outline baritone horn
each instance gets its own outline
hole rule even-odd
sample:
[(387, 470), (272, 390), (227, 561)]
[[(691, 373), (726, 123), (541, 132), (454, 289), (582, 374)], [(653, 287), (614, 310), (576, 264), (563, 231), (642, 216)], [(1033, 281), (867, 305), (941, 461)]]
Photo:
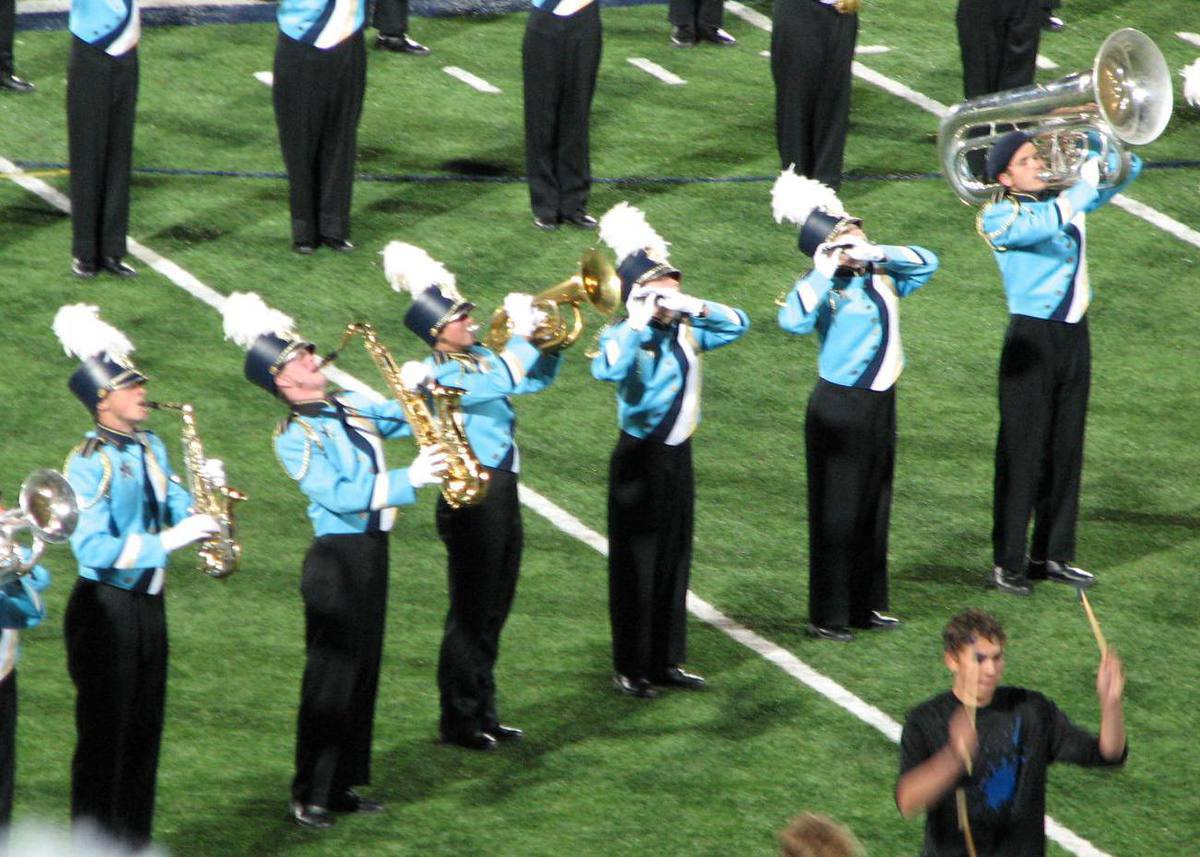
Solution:
[[(986, 203), (1003, 186), (982, 180), (974, 173), (987, 151), (1001, 136), (1016, 127), (1030, 134), (1048, 168), (1040, 177), (1056, 188), (1076, 183), (1079, 169), (1093, 152), (1102, 158), (1101, 182), (1112, 186), (1127, 178), (1131, 162), (1126, 146), (1147, 144), (1158, 138), (1168, 124), (1174, 106), (1171, 75), (1163, 55), (1152, 40), (1137, 29), (1127, 28), (1110, 33), (1097, 53), (1091, 70), (1074, 73), (1045, 84), (1038, 84), (974, 98), (954, 106), (940, 123), (938, 145), (943, 171), (959, 198), (969, 205)], [(1094, 135), (1099, 139), (1099, 151), (1091, 149), (1088, 138)]]
[[(0, 585), (5, 585), (28, 573), (38, 561), (47, 543), (56, 544), (65, 542), (76, 527), (78, 520), (78, 507), (74, 491), (67, 480), (55, 470), (39, 468), (27, 477), (20, 487), (18, 509), (0, 513)], [(22, 557), (16, 534), (25, 529), (30, 531), (31, 542), (27, 559)]]
[[(558, 351), (568, 348), (578, 340), (584, 329), (581, 305), (588, 302), (599, 312), (607, 317), (613, 314), (620, 304), (620, 280), (613, 267), (598, 249), (590, 249), (580, 258), (580, 272), (534, 296), (534, 307), (546, 313), (546, 319), (539, 323), (529, 339), (541, 351)], [(501, 307), (492, 314), (488, 332), (482, 341), (487, 347), (497, 351), (502, 350), (511, 336), (511, 320)], [(569, 307), (572, 314), (570, 322), (561, 314), (564, 307)]]

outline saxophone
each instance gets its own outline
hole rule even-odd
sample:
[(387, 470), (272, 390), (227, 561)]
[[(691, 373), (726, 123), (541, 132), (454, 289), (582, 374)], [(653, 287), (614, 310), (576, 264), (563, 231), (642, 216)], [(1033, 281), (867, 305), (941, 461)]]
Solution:
[(454, 509), (481, 503), (486, 494), (489, 475), (473, 452), (466, 435), (460, 401), (466, 391), (429, 382), (426, 386), (434, 405), (432, 412), (421, 392), (408, 390), (401, 382), (399, 366), (387, 348), (380, 342), (376, 331), (370, 323), (358, 322), (347, 325), (336, 350), (325, 359), (325, 364), (331, 363), (354, 335), (362, 333), (364, 346), (374, 361), (395, 399), (399, 403), (412, 430), (414, 438), (420, 448), (441, 447), (446, 454), (447, 470), (442, 479), (442, 495), (450, 507)]
[(196, 426), (193, 405), (185, 403), (146, 402), (152, 409), (178, 411), (182, 422), (182, 444), (187, 472), (188, 484), (196, 514), (210, 514), (219, 524), (219, 532), (199, 544), (199, 570), (211, 577), (221, 579), (233, 574), (239, 567), (242, 546), (235, 540), (234, 504), (248, 498), (244, 494), (212, 479), (203, 473), (206, 458)]

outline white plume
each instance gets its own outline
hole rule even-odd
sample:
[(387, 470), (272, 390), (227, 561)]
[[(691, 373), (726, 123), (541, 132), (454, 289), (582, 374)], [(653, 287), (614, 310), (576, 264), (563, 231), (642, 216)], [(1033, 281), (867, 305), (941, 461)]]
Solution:
[(1185, 67), (1180, 71), (1185, 80), (1183, 94), (1188, 103), (1193, 107), (1200, 108), (1200, 59), (1198, 59), (1190, 65)]
[(664, 262), (668, 260), (668, 243), (648, 223), (643, 212), (623, 201), (609, 210), (599, 221), (599, 237), (614, 251), (618, 266), (630, 255), (640, 250), (645, 250), (648, 256), (657, 261)]
[(52, 323), (53, 330), (68, 355), (72, 355), (84, 361), (104, 353), (118, 362), (123, 362), (134, 350), (134, 346), (122, 332), (99, 318), (98, 307), (92, 305), (74, 304), (60, 307)]
[(293, 319), (280, 311), (270, 308), (257, 293), (247, 293), (235, 292), (227, 297), (223, 310), (223, 327), (225, 338), (248, 350), (260, 336), (269, 333), (287, 339), (295, 336)]
[(814, 209), (822, 209), (831, 215), (839, 217), (847, 214), (833, 189), (819, 181), (795, 174), (794, 165), (790, 165), (787, 169), (782, 171), (772, 187), (772, 206), (774, 217), (778, 224), (786, 220), (801, 227)]
[(414, 298), (432, 286), (438, 288), (446, 298), (456, 301), (464, 300), (456, 287), (456, 276), (446, 269), (443, 264), (434, 259), (422, 248), (400, 241), (390, 241), (383, 251), (385, 276), (392, 289), (398, 292), (407, 292)]

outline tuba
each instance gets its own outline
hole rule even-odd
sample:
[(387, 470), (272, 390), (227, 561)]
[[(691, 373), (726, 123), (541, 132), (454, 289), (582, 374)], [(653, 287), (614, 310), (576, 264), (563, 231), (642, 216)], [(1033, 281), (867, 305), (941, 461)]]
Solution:
[(977, 97), (955, 105), (941, 121), (937, 142), (943, 171), (959, 198), (968, 204), (984, 204), (1003, 186), (977, 178), (967, 155), (980, 151), (971, 160), (982, 159), (999, 137), (1016, 127), (1031, 134), (1048, 168), (1041, 176), (1052, 186), (1065, 187), (1078, 181), (1078, 171), (1090, 154), (1088, 136), (1099, 136), (1102, 163), (1101, 181), (1109, 185), (1118, 184), (1127, 177), (1131, 162), (1126, 147), (1155, 141), (1168, 124), (1174, 106), (1171, 75), (1163, 55), (1152, 40), (1140, 31), (1126, 27), (1109, 35), (1098, 51), (1091, 70), (1074, 73), (1050, 82)]
[(182, 442), (189, 486), (195, 512), (210, 515), (218, 522), (219, 531), (199, 544), (199, 570), (211, 577), (219, 579), (227, 577), (237, 571), (240, 562), (241, 548), (235, 537), (234, 504), (248, 498), (244, 494), (211, 477), (204, 472), (206, 458), (196, 426), (193, 405), (147, 401), (148, 406), (157, 410), (169, 410), (179, 412), (182, 423)]
[[(0, 513), (0, 585), (5, 585), (28, 573), (38, 561), (46, 543), (58, 544), (66, 541), (78, 523), (78, 508), (74, 491), (65, 478), (56, 471), (48, 469), (35, 470), (22, 484), (19, 494), (19, 509)], [(15, 533), (28, 528), (31, 535), (30, 555), (26, 560), (21, 557)]]
[(362, 333), (365, 347), (375, 362), (393, 396), (402, 408), (419, 448), (439, 446), (446, 452), (447, 470), (442, 479), (442, 495), (452, 509), (479, 504), (485, 497), (489, 476), (471, 449), (465, 430), (460, 402), (465, 390), (432, 383), (425, 385), (435, 405), (432, 413), (422, 393), (407, 389), (401, 381), (399, 367), (371, 324), (359, 322), (347, 325), (336, 350), (325, 358), (324, 365), (331, 363), (355, 334)]
[[(556, 351), (568, 348), (579, 339), (584, 327), (581, 304), (589, 303), (605, 316), (611, 315), (620, 305), (621, 285), (613, 267), (597, 249), (590, 249), (581, 257), (579, 273), (543, 291), (534, 297), (534, 307), (543, 311), (547, 316), (533, 331), (529, 340), (541, 351)], [(506, 312), (501, 307), (493, 313), (483, 344), (495, 351), (502, 351), (511, 336), (511, 322)], [(562, 316), (561, 308), (565, 306), (570, 306), (572, 317), (570, 323)]]

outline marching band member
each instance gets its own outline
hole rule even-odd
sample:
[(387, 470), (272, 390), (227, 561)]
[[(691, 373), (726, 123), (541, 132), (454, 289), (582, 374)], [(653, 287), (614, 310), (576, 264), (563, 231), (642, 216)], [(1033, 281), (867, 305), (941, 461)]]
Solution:
[(737, 341), (750, 326), (744, 311), (681, 293), (681, 272), (668, 263), (667, 243), (649, 226), (640, 210), (622, 202), (601, 218), (600, 237), (616, 254), (628, 318), (604, 330), (591, 369), (595, 379), (617, 383), (619, 438), (611, 459), (609, 495), (609, 590), (615, 674), (614, 684), (619, 692), (642, 698), (658, 696), (653, 684), (693, 689), (704, 685), (704, 679), (683, 669), (686, 658), (686, 604), (693, 540), (694, 482), (690, 439), (700, 419), (701, 353)]
[(247, 350), (244, 376), (290, 407), (275, 433), (274, 448), (282, 467), (309, 499), (307, 511), (316, 535), (303, 562), (301, 590), (305, 605), (307, 657), (298, 716), (295, 775), (292, 786), (291, 816), (301, 826), (323, 829), (335, 824), (331, 812), (378, 812), (382, 805), (355, 792), (354, 786), (370, 783), (370, 749), (385, 621), (388, 577), (388, 536), (399, 506), (415, 502), (415, 488), (438, 483), (445, 459), (437, 449), (423, 449), (408, 468), (387, 469), (381, 440), (411, 434), (400, 407), (393, 401), (378, 402), (353, 392), (330, 393), (313, 345), (297, 335), (292, 318), (267, 307), (255, 293), (233, 293), (223, 308), (225, 335)]
[(411, 361), (401, 368), (405, 385), (413, 390), (430, 380), (466, 391), (460, 400), (467, 442), (489, 478), (482, 503), (453, 508), (439, 496), (436, 515), (438, 532), (447, 549), (449, 607), (439, 659), (438, 680), (441, 698), (440, 738), (443, 742), (474, 750), (492, 750), (497, 742), (521, 739), (523, 730), (502, 724), (497, 711), (494, 672), (500, 636), (515, 595), (524, 540), (518, 494), (520, 455), (514, 437), (515, 413), (510, 397), (541, 391), (555, 381), (562, 354), (540, 352), (528, 339), (544, 315), (533, 307), (530, 295), (512, 293), (503, 302), (511, 323), (511, 339), (499, 354), (477, 343), (471, 304), (456, 291), (454, 276), (419, 247), (392, 241), (385, 250), (385, 275), (394, 290), (411, 294), (412, 300), (403, 324), (433, 350), (423, 363)]
[[(995, 464), (993, 531), (994, 566), (990, 584), (1005, 593), (1028, 596), (1031, 579), (1048, 579), (1079, 586), (1091, 585), (1095, 576), (1074, 566), (1084, 431), (1090, 382), (1090, 345), (1086, 311), (1092, 298), (1086, 259), (1085, 214), (1108, 202), (1140, 174), (1142, 159), (1133, 154), (1130, 175), (1120, 186), (1100, 188), (1100, 158), (1093, 156), (1082, 167), (1079, 181), (1065, 191), (1051, 191), (1040, 174), (1046, 167), (1028, 133), (1015, 131), (1004, 136), (987, 152), (987, 180), (1001, 183), (1004, 193), (981, 209), (977, 229), (993, 250), (1003, 279), (1010, 315), (998, 373), (1000, 421)], [(1031, 514), (1035, 523), (1026, 567), (1026, 535)]]
[[(17, 720), (17, 666), (19, 630), (36, 627), (45, 616), (45, 606), (39, 594), (50, 584), (49, 573), (39, 564), (34, 564), (28, 572), (5, 583), (0, 588), (0, 853), (5, 849), (5, 837), (11, 820), (15, 762), (15, 732)], [(28, 563), (28, 554), (21, 548), (18, 554)], [(0, 506), (0, 516), (5, 511)]]
[(69, 541), (79, 564), (79, 575), (65, 611), (64, 626), (69, 671), (77, 690), (76, 715), (77, 743), (72, 765), (71, 814), (74, 823), (92, 823), (133, 849), (150, 843), (167, 677), (167, 633), (164, 600), (164, 571), (169, 553), (217, 533), (218, 524), (211, 516), (190, 514), (191, 497), (173, 476), (164, 444), (152, 432), (139, 428), (149, 414), (145, 387), (147, 379), (128, 357), (134, 347), (122, 333), (99, 318), (96, 307), (79, 304), (60, 308), (52, 328), (68, 353), (83, 361), (68, 381), (70, 389), (92, 414), (95, 425), (68, 457), (65, 474), (77, 496), (80, 519)]
[(849, 628), (894, 629), (900, 621), (883, 613), (888, 603), (887, 544), (896, 439), (895, 386), (904, 365), (899, 323), (899, 300), (924, 285), (938, 267), (936, 255), (918, 246), (888, 246), (869, 243), (859, 218), (848, 215), (833, 190), (817, 181), (799, 176), (789, 169), (781, 174), (773, 189), (774, 218), (799, 225), (799, 249), (813, 258), (814, 269), (794, 283), (778, 313), (779, 326), (790, 334), (805, 335), (816, 331), (820, 339), (819, 380), (809, 399), (805, 425), (809, 536), (809, 634), (815, 638), (845, 642), (854, 639)]

